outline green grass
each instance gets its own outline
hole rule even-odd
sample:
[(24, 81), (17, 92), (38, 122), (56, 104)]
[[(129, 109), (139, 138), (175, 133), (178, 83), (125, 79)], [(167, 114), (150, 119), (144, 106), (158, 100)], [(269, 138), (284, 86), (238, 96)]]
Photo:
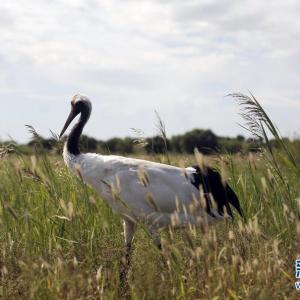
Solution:
[[(247, 221), (238, 218), (232, 223), (220, 223), (210, 227), (190, 228), (173, 232), (163, 231), (164, 251), (159, 252), (141, 226), (134, 241), (133, 265), (130, 275), (130, 292), (133, 299), (288, 299), (296, 298), (299, 293), (294, 289), (294, 259), (300, 256), (299, 244), (300, 224), (298, 216), (299, 210), (296, 199), (300, 196), (299, 178), (281, 163), (281, 173), (288, 185), (288, 189), (262, 157), (231, 157), (227, 156), (213, 162), (222, 167), (226, 176), (241, 199)], [(40, 156), (36, 157), (9, 156), (0, 160), (0, 198), (1, 202), (0, 217), (0, 246), (1, 294), (4, 298), (65, 299), (92, 298), (115, 299), (119, 297), (119, 277), (120, 261), (124, 252), (122, 237), (122, 220), (89, 188), (67, 170), (59, 157)], [(180, 165), (186, 164), (185, 156), (170, 157), (171, 161)]]
[[(178, 231), (166, 230), (162, 232), (163, 252), (157, 250), (143, 226), (139, 226), (135, 240), (127, 294), (133, 299), (294, 299), (300, 298), (300, 292), (295, 290), (295, 259), (300, 257), (300, 167), (300, 149), (283, 143), (275, 127), (270, 125), (265, 127), (270, 121), (261, 114), (256, 133), (263, 135), (265, 149), (260, 154), (245, 156), (239, 155), (208, 158), (209, 164), (215, 165), (240, 197), (246, 220), (236, 217), (234, 222), (222, 222), (212, 226), (189, 227)], [(29, 157), (19, 154), (6, 155), (4, 150), (0, 162), (0, 297), (9, 299), (120, 299), (120, 284), (119, 280), (120, 262), (124, 253), (121, 219), (89, 188), (67, 170), (60, 157), (41, 154)], [(183, 167), (195, 163), (196, 159), (191, 156), (169, 154), (167, 158), (155, 156), (145, 158), (166, 162)], [(264, 132), (268, 126), (281, 147), (275, 151), (269, 148), (268, 137)], [(250, 98), (245, 100), (250, 109), (254, 102)]]

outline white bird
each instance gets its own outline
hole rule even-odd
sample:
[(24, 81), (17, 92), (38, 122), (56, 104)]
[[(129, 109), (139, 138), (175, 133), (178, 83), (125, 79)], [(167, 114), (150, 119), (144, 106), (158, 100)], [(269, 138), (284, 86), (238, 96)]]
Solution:
[[(227, 183), (222, 182), (220, 174), (211, 168), (201, 171), (199, 167), (181, 168), (155, 162), (112, 155), (102, 155), (91, 153), (81, 153), (79, 149), (79, 141), (81, 133), (91, 114), (92, 106), (88, 97), (76, 94), (71, 101), (71, 111), (59, 137), (62, 136), (74, 118), (80, 114), (79, 121), (75, 124), (66, 141), (63, 153), (64, 161), (69, 168), (82, 177), (83, 181), (93, 187), (98, 193), (111, 207), (114, 211), (120, 214), (124, 221), (124, 234), (126, 247), (130, 250), (136, 227), (137, 222), (142, 222), (149, 230), (153, 237), (156, 244), (160, 247), (159, 230), (169, 226), (175, 227), (198, 223), (205, 220), (209, 223), (219, 220), (228, 215), (233, 218), (230, 203), (242, 216), (242, 211), (237, 197)], [(203, 192), (205, 205), (201, 205), (201, 189)], [(217, 205), (212, 205), (212, 197)]]

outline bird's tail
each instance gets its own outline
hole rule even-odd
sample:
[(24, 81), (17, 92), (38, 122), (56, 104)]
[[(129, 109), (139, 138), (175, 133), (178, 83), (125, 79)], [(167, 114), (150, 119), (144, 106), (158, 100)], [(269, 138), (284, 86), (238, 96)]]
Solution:
[(226, 197), (229, 203), (237, 210), (241, 217), (244, 217), (244, 214), (240, 205), (239, 199), (235, 193), (228, 184), (226, 184), (225, 189)]
[(211, 215), (212, 214), (211, 209), (211, 202), (208, 195), (211, 193), (218, 207), (218, 213), (223, 216), (224, 212), (224, 207), (226, 207), (227, 212), (232, 219), (234, 217), (230, 206), (231, 204), (235, 208), (242, 217), (244, 217), (240, 204), (238, 197), (228, 184), (229, 183), (223, 183), (220, 173), (213, 169), (209, 167), (206, 168), (205, 172), (202, 172), (198, 166), (194, 166), (195, 171), (192, 183), (195, 187), (199, 189), (199, 186), (202, 185), (206, 196), (207, 209), (207, 213)]

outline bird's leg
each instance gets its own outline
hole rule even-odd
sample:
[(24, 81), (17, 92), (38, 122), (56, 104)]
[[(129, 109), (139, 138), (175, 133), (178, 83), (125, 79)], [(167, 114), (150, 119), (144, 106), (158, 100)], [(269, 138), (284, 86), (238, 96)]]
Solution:
[(136, 223), (135, 223), (132, 221), (124, 220), (123, 224), (124, 234), (124, 238), (126, 246), (129, 250), (130, 250), (134, 236), (134, 235), (136, 228)]
[(160, 237), (159, 233), (155, 228), (151, 227), (150, 226), (149, 231), (152, 237), (154, 244), (159, 248), (157, 249), (162, 250), (161, 238)]
[(160, 265), (162, 269), (168, 269), (168, 264), (166, 259), (162, 250), (163, 250), (161, 240), (160, 235), (157, 229), (150, 226), (149, 231), (152, 237), (154, 243), (160, 251)]
[(120, 277), (120, 281), (122, 292), (123, 294), (128, 288), (128, 275), (131, 264), (132, 240), (133, 242), (134, 234), (136, 229), (136, 225), (133, 221), (124, 220), (123, 226), (124, 230), (124, 237), (125, 241), (126, 249), (125, 255), (122, 257), (121, 266)]

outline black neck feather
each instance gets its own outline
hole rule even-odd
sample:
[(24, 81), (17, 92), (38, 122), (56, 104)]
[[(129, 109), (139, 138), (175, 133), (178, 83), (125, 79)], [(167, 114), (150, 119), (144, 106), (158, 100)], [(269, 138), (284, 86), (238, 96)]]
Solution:
[(78, 155), (80, 154), (79, 143), (80, 137), (82, 133), (84, 127), (89, 118), (90, 114), (90, 108), (86, 105), (81, 105), (80, 108), (80, 117), (79, 122), (75, 124), (70, 133), (67, 140), (67, 148), (68, 152), (74, 155)]

